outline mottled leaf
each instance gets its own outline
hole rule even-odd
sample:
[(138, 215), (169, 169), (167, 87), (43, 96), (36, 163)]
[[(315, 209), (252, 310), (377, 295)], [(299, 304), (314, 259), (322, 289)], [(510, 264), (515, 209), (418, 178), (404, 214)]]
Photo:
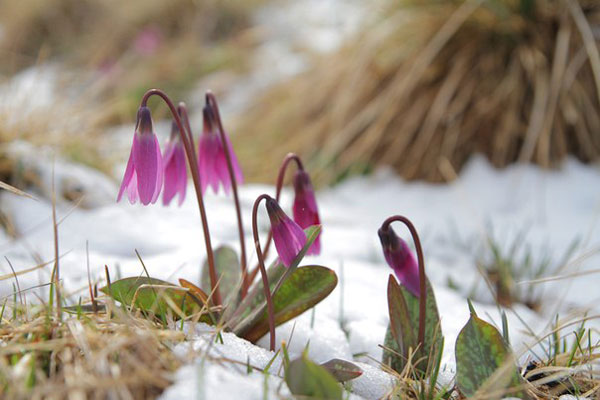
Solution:
[[(459, 391), (466, 397), (471, 397), (481, 388), (485, 386), (489, 389), (493, 387), (496, 391), (519, 385), (521, 381), (509, 348), (502, 335), (494, 326), (479, 318), (472, 309), (470, 318), (457, 337), (455, 351), (457, 370), (456, 380)], [(524, 392), (511, 395), (523, 398), (528, 398)], [(501, 392), (496, 398), (505, 397)]]
[[(232, 248), (225, 246), (220, 246), (213, 252), (215, 268), (220, 292), (223, 299), (223, 306), (230, 306), (234, 307), (238, 304), (240, 297), (240, 292), (242, 275), (240, 266), (236, 252)], [(203, 291), (210, 294), (212, 290), (208, 265), (206, 260), (203, 265), (200, 282)]]
[[(317, 304), (328, 295), (334, 289), (337, 284), (337, 276), (333, 271), (325, 267), (319, 266), (305, 266), (295, 270), (283, 283), (273, 297), (274, 310), (275, 316), (275, 325), (279, 325), (297, 316)], [(234, 328), (234, 332), (238, 335), (252, 342), (256, 341), (268, 332), (269, 328), (267, 312), (263, 310), (261, 318), (257, 319), (252, 325), (244, 325)]]
[(144, 311), (163, 317), (170, 311), (174, 316), (189, 315), (199, 312), (202, 307), (202, 302), (189, 292), (189, 291), (165, 281), (157, 279), (144, 277), (129, 277), (111, 283), (110, 287), (103, 287), (100, 290), (126, 306), (134, 306)]
[(304, 353), (301, 358), (295, 360), (290, 363), (285, 375), (287, 384), (292, 394), (305, 398), (335, 400), (341, 400), (343, 392), (342, 388), (332, 375), (324, 368), (308, 359)]
[(396, 279), (391, 274), (388, 284), (388, 303), (390, 322), (384, 345), (393, 351), (383, 350), (383, 362), (389, 365), (399, 373), (405, 368), (409, 355), (412, 354), (413, 367), (427, 376), (433, 367), (433, 361), (443, 343), (440, 321), (434, 293), (430, 282), (426, 279), (426, 305), (425, 336), (423, 346), (418, 348), (419, 306), (419, 298), (397, 283)]
[(344, 360), (338, 359), (332, 359), (320, 365), (324, 368), (339, 382), (345, 382), (357, 378), (362, 375), (363, 372), (361, 368), (354, 364), (350, 362)]

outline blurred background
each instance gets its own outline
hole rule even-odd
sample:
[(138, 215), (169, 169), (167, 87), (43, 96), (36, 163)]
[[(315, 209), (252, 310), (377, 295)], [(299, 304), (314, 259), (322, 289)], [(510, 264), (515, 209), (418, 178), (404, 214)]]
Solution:
[[(0, 2), (0, 179), (23, 189), (39, 184), (42, 165), (27, 161), (27, 155), (51, 145), (63, 158), (94, 167), (120, 180), (133, 129), (135, 114), (142, 94), (151, 87), (163, 88), (175, 101), (186, 100), (192, 112), (194, 129), (200, 133), (203, 92), (211, 88), (221, 101), (226, 123), (248, 181), (273, 182), (281, 159), (290, 150), (302, 155), (320, 185), (335, 183), (351, 175), (368, 173), (380, 165), (390, 165), (404, 178), (438, 182), (451, 179), (474, 153), (483, 153), (494, 166), (502, 167), (515, 162), (532, 162), (551, 169), (570, 154), (585, 162), (597, 161), (600, 154), (600, 0), (377, 0), (369, 2), (354, 0), (128, 0), (23, 0)], [(166, 108), (153, 102), (155, 120), (167, 118)], [(169, 124), (156, 126), (166, 134)]]

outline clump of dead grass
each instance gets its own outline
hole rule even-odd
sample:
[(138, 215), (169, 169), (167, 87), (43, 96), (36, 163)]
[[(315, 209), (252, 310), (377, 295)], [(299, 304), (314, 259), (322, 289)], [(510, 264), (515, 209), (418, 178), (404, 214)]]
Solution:
[(482, 152), (499, 168), (515, 161), (532, 161), (546, 167), (554, 165), (570, 153), (585, 161), (598, 160), (600, 153), (600, 58), (594, 31), (600, 22), (600, 7), (597, 2), (581, 0), (458, 1), (392, 2), (380, 20), (367, 28), (340, 51), (321, 60), (305, 74), (268, 92), (238, 125), (241, 152), (249, 142), (270, 149), (269, 160), (244, 155), (250, 175), (267, 176), (270, 166), (291, 149), (311, 160), (314, 168), (319, 167), (321, 181), (332, 181), (350, 172), (362, 172), (377, 164), (393, 165), (403, 177), (440, 181), (444, 178), (439, 169), (440, 161), (446, 159), (459, 169), (474, 152)]
[(4, 306), (0, 334), (0, 397), (20, 399), (31, 398), (116, 398), (125, 399), (157, 397), (171, 382), (172, 373), (181, 365), (181, 361), (172, 353), (171, 346), (184, 340), (185, 335), (177, 329), (165, 329), (152, 321), (118, 310), (114, 312), (82, 313), (72, 309), (73, 314), (63, 313), (60, 320), (46, 307), (29, 317), (37, 307), (13, 312)]

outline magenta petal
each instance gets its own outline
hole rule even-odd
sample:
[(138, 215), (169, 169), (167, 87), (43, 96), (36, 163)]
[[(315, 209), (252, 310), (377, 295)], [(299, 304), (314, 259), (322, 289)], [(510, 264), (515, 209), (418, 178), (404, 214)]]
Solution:
[[(295, 196), (293, 206), (293, 213), (294, 221), (304, 229), (314, 225), (320, 225), (320, 220), (314, 191), (311, 184), (309, 175), (303, 170), (298, 170), (294, 178), (294, 186)], [(320, 254), (320, 238), (321, 232), (307, 252), (310, 256), (312, 254), (316, 255)]]
[(184, 151), (183, 146), (179, 146), (176, 150), (175, 163), (176, 167), (178, 180), (177, 181), (177, 190), (179, 194), (179, 207), (183, 202), (186, 196), (187, 184), (187, 178), (186, 159)]
[(154, 203), (156, 202), (160, 194), (163, 184), (164, 177), (163, 164), (160, 146), (158, 139), (154, 134), (155, 148), (155, 157), (157, 167), (157, 171), (155, 183), (155, 190), (151, 202)]
[(138, 191), (139, 197), (142, 204), (146, 205), (155, 200), (155, 196), (159, 179), (162, 183), (162, 170), (160, 160), (160, 149), (157, 155), (157, 140), (154, 134), (142, 134), (136, 133), (134, 137), (133, 151), (135, 171), (137, 175)]
[(139, 196), (137, 186), (137, 176), (134, 171), (133, 176), (129, 184), (127, 189), (129, 202), (132, 204), (136, 203), (139, 199)]
[(273, 234), (273, 239), (276, 249), (281, 260), (286, 267), (289, 267), (295, 258), (306, 244), (307, 239), (305, 234), (301, 227), (288, 217), (281, 209), (275, 200), (271, 198), (267, 198), (266, 205), (270, 220)]
[(232, 144), (228, 136), (229, 135), (225, 135), (226, 142), (228, 147), (231, 161), (234, 173), (234, 175), (238, 184), (242, 184), (244, 180), (241, 168), (238, 161), (236, 154), (234, 153)]
[(133, 150), (131, 150), (124, 175), (118, 194), (117, 198), (117, 202), (120, 201), (124, 192), (129, 186), (130, 183), (134, 176), (133, 155)]
[(228, 195), (231, 187), (231, 179), (225, 153), (223, 152), (225, 151), (219, 139), (219, 148), (218, 152), (216, 156), (215, 168), (217, 173), (218, 179), (222, 184), (225, 194)]
[(414, 296), (419, 296), (420, 292), (420, 284), (418, 263), (405, 241), (397, 236), (391, 227), (387, 227), (387, 229), (380, 228), (378, 232), (382, 246), (385, 259), (394, 272), (396, 276), (403, 286), (407, 288)]

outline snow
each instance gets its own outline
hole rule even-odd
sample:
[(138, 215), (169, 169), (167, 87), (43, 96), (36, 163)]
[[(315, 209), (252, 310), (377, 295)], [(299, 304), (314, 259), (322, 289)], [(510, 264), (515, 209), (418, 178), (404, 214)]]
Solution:
[[(560, 274), (591, 269), (598, 266), (600, 194), (600, 172), (596, 166), (586, 166), (570, 159), (557, 171), (545, 171), (533, 166), (516, 166), (500, 171), (493, 169), (484, 159), (476, 157), (467, 166), (457, 181), (447, 185), (404, 182), (384, 169), (372, 176), (353, 178), (317, 194), (323, 223), (323, 255), (307, 258), (305, 263), (324, 264), (338, 273), (339, 286), (314, 309), (277, 328), (277, 341), (286, 340), (292, 358), (299, 356), (308, 345), (309, 356), (318, 363), (337, 358), (354, 361), (364, 369), (364, 375), (348, 385), (358, 398), (379, 399), (393, 384), (393, 378), (378, 367), (387, 320), (386, 286), (389, 268), (385, 265), (376, 233), (379, 224), (389, 215), (400, 213), (413, 220), (422, 238), (428, 275), (435, 289), (445, 340), (441, 381), (450, 384), (454, 371), (454, 343), (458, 333), (469, 317), (466, 296), (471, 283), (482, 280), (476, 268), (474, 251), (480, 244), (487, 229), (508, 241), (520, 230), (528, 227), (529, 233), (524, 239), (537, 254), (547, 247), (556, 255), (562, 254), (577, 235), (582, 238), (570, 264)], [(77, 208), (59, 196), (57, 207), (58, 214), (61, 275), (72, 303), (76, 302), (87, 282), (85, 245), (88, 241), (92, 279), (101, 282), (105, 263), (115, 277), (138, 275), (142, 271), (133, 249), (139, 250), (151, 276), (175, 282), (179, 277), (198, 282), (199, 266), (205, 255), (197, 208), (193, 196), (189, 195), (181, 208), (113, 203), (117, 185), (96, 172), (55, 159), (55, 177), (58, 188), (65, 179), (80, 187), (86, 198), (104, 200), (90, 203), (87, 209)], [(229, 333), (224, 334), (225, 344), (214, 343), (212, 328), (201, 325), (187, 327), (188, 343), (174, 349), (188, 364), (175, 375), (175, 385), (164, 393), (165, 398), (196, 392), (195, 382), (201, 380), (205, 399), (220, 393), (223, 398), (261, 399), (266, 381), (261, 371), (274, 355), (266, 349), (268, 338), (264, 337), (255, 346)], [(555, 312), (565, 316), (576, 310), (598, 314), (597, 275), (537, 284), (543, 287), (541, 313), (536, 313), (518, 303), (508, 314), (512, 343), (523, 362), (532, 356), (525, 345), (532, 342), (531, 334), (521, 319), (537, 334), (547, 333)], [(51, 208), (46, 192), (39, 193), (37, 202), (2, 191), (0, 199), (4, 213), (10, 216), (22, 238), (0, 238), (0, 247), (17, 271), (53, 259)], [(231, 199), (220, 195), (208, 194), (207, 206), (214, 246), (225, 243), (238, 248), (235, 216)], [(240, 190), (248, 249), (252, 249), (248, 221), (253, 200), (261, 193), (273, 193), (273, 188), (266, 185), (245, 185)], [(498, 307), (476, 292), (474, 306), (481, 317), (500, 326)], [(19, 277), (20, 286), (25, 289), (48, 281), (50, 270), (49, 266)], [(269, 397), (282, 395), (287, 389), (276, 376), (269, 376), (267, 385)], [(12, 280), (2, 280), (0, 284), (0, 297), (12, 294)], [(27, 162), (45, 164), (48, 172), (51, 158), (26, 158)], [(291, 193), (285, 190), (281, 199), (285, 210), (291, 207)], [(453, 225), (468, 246), (457, 246), (456, 241)], [(278, 373), (281, 360), (277, 359), (271, 368), (272, 373)], [(447, 287), (448, 278), (459, 284), (457, 290)], [(10, 274), (8, 264), (2, 263), (0, 274)], [(266, 231), (267, 218), (261, 215), (261, 228)], [(246, 375), (246, 362), (257, 369)], [(408, 239), (407, 233), (398, 225), (397, 232)], [(48, 290), (40, 289), (36, 293), (43, 298)], [(257, 261), (250, 250), (250, 265)], [(237, 360), (238, 364), (215, 359)], [(485, 228), (488, 220), (493, 228)]]

